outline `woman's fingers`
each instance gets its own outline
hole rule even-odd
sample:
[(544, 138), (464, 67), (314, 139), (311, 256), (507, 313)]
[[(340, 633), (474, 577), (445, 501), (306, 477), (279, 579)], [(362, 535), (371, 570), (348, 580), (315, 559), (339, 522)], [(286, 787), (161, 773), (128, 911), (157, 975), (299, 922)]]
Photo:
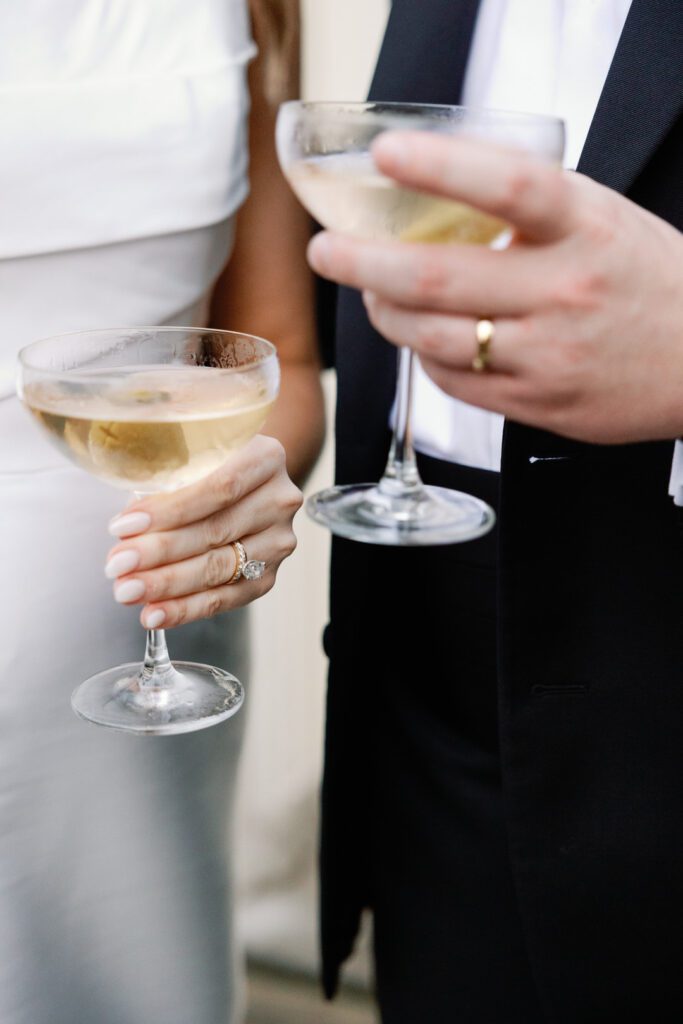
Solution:
[(185, 560), (240, 539), (245, 535), (259, 533), (271, 525), (276, 518), (292, 518), (301, 505), (301, 493), (287, 477), (277, 475), (233, 506), (221, 509), (205, 519), (173, 530), (146, 533), (122, 542), (109, 552), (105, 573), (111, 580), (138, 570), (147, 570)]
[[(302, 502), (301, 492), (288, 478), (282, 446), (270, 437), (258, 437), (228, 461), (225, 466), (193, 487), (133, 504), (113, 525), (112, 533), (126, 538), (110, 552), (105, 572), (114, 581), (115, 600), (127, 605), (144, 604), (141, 620), (146, 628), (168, 627), (200, 619), (250, 603), (272, 587), (279, 565), (297, 546), (291, 523)], [(236, 556), (232, 544), (239, 539), (245, 546), (249, 559), (267, 563), (263, 579), (230, 584), (236, 569)]]
[(513, 226), (525, 237), (541, 243), (560, 239), (571, 231), (574, 220), (574, 206), (568, 178), (556, 167), (523, 152), (469, 137), (423, 132), (391, 132), (381, 136), (373, 146), (373, 158), (381, 171), (408, 186), (458, 200), (500, 218)]
[[(113, 594), (119, 603), (128, 604), (156, 602), (190, 594), (200, 590), (210, 590), (228, 583), (233, 576), (236, 568), (236, 559), (232, 543), (222, 546), (193, 557), (146, 572), (135, 572), (116, 581)], [(267, 566), (277, 566), (287, 554), (293, 551), (296, 543), (291, 526), (279, 524), (257, 534), (249, 535), (243, 542), (249, 559), (267, 562)]]
[(246, 537), (243, 543), (249, 559), (266, 562), (266, 569), (262, 579), (255, 581), (243, 579), (233, 584), (227, 583), (235, 573), (236, 561), (232, 546), (208, 553), (145, 576), (140, 573), (140, 582), (146, 587), (143, 595), (135, 601), (126, 603), (146, 603), (141, 615), (141, 623), (147, 628), (169, 628), (208, 617), (246, 605), (269, 591), (273, 585), (281, 562), (293, 552), (296, 546), (296, 539), (291, 529), (279, 525), (257, 535)]
[[(224, 495), (221, 507), (204, 518), (173, 529), (153, 530), (125, 540), (111, 551), (105, 572), (116, 580), (113, 593), (117, 601), (125, 605), (144, 604), (141, 621), (148, 628), (168, 627), (192, 621), (247, 604), (271, 588), (281, 561), (293, 552), (296, 543), (291, 523), (302, 502), (301, 493), (288, 477), (277, 451), (268, 443), (260, 447), (270, 475), (252, 490), (245, 487), (246, 495), (232, 504)], [(266, 562), (266, 571), (263, 580), (229, 584), (236, 570), (236, 556), (232, 543), (238, 540), (244, 544), (249, 559)], [(184, 516), (191, 516), (197, 507), (197, 496), (185, 491)], [(156, 522), (170, 521), (156, 515)]]
[(193, 594), (155, 606), (143, 609), (139, 619), (145, 629), (171, 628), (208, 618), (242, 607), (269, 592), (275, 581), (273, 574), (266, 574), (262, 580), (248, 583), (249, 591), (243, 590), (248, 584), (243, 580), (237, 585), (218, 588)]
[(260, 487), (285, 466), (285, 454), (282, 446), (275, 438), (259, 435), (242, 448), (232, 454), (221, 468), (197, 483), (172, 493), (157, 495), (135, 502), (110, 523), (110, 533), (121, 538), (142, 534), (148, 530), (165, 531), (176, 529), (190, 523), (206, 519), (218, 511), (238, 502), (248, 494)]

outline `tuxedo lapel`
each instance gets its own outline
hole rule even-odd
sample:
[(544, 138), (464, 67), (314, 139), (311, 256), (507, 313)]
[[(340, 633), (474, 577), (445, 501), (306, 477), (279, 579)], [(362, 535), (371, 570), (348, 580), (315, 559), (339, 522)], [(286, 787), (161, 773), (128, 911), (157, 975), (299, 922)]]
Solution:
[(394, 0), (384, 41), (370, 93), (370, 99), (378, 100), (446, 104), (455, 104), (459, 101), (480, 0)]
[[(577, 170), (606, 186), (622, 193), (627, 193), (672, 128), (683, 107), (683, 0), (633, 0), (631, 8), (598, 104)], [(548, 459), (600, 452), (599, 448), (510, 422), (506, 422), (503, 449), (504, 468), (526, 465), (529, 457)]]
[[(582, 154), (578, 170), (616, 190), (626, 191), (668, 132), (683, 106), (683, 0), (633, 0)], [(459, 101), (480, 0), (394, 0), (385, 38), (370, 93), (370, 99), (452, 104)]]
[(623, 193), (627, 191), (665, 137), (683, 107), (683, 0), (634, 0), (631, 8), (594, 117), (578, 167), (579, 171), (607, 186)]

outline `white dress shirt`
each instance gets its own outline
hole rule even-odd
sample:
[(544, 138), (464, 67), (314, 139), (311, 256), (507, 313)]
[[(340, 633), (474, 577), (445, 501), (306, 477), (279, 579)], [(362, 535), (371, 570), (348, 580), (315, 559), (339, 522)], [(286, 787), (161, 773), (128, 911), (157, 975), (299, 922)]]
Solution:
[[(563, 117), (567, 126), (566, 168), (576, 167), (631, 4), (631, 0), (482, 0), (474, 35), (463, 90), (464, 105), (523, 111)], [(500, 470), (503, 417), (456, 400), (440, 390), (417, 365), (414, 389), (413, 434), (416, 449), (441, 459), (490, 470)]]

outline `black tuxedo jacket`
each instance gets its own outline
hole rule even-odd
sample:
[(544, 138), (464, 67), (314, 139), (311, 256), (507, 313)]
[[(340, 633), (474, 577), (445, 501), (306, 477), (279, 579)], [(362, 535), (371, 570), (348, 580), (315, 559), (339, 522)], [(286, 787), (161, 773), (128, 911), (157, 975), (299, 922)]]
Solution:
[[(548, 1019), (559, 1023), (683, 1020), (683, 535), (678, 513), (667, 494), (673, 443), (605, 447), (582, 444), (508, 422), (504, 434), (499, 551), (499, 669), (501, 753), (511, 859), (532, 966)], [(442, 569), (448, 550), (402, 551), (334, 541), (328, 651), (331, 660), (322, 837), (322, 932), (325, 986), (333, 992), (340, 962), (349, 954), (362, 907), (372, 905), (372, 870), (366, 835), (377, 811), (372, 790), (373, 724), (382, 713), (373, 682), (391, 668), (396, 648), (418, 648), (425, 673), (442, 673), (444, 686), (460, 654), (447, 626), (448, 580)], [(683, 229), (683, 0), (634, 0), (578, 168)], [(379, 479), (387, 453), (387, 423), (395, 382), (395, 352), (370, 326), (358, 294), (341, 288), (336, 300), (337, 476), (339, 483)], [(458, 101), (478, 5), (477, 0), (395, 0), (371, 94), (376, 99), (448, 103)]]

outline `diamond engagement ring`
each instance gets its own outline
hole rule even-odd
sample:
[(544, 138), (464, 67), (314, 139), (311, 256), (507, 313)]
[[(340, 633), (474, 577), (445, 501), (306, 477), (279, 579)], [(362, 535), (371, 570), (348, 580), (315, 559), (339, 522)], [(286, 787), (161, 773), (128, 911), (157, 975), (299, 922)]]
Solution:
[(265, 561), (253, 560), (248, 559), (245, 547), (241, 542), (237, 541), (230, 544), (235, 554), (236, 564), (233, 576), (227, 581), (229, 585), (235, 584), (242, 578), (251, 581), (257, 581), (261, 579), (265, 573), (266, 565)]

